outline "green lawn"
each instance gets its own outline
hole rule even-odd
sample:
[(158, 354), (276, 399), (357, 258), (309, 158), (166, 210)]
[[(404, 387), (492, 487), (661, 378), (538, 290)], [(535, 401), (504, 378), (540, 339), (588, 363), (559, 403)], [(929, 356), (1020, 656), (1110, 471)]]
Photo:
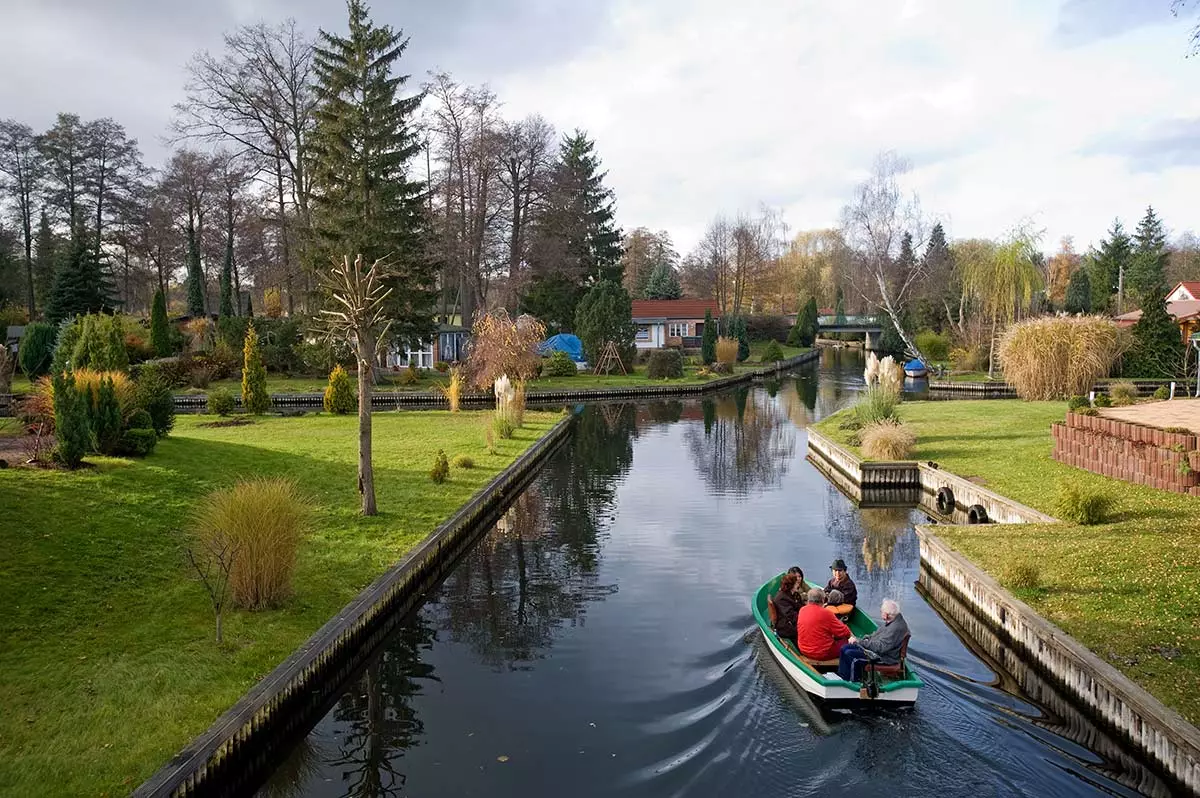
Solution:
[(11, 387), (10, 391), (14, 394), (22, 394), (31, 392), (31, 382), (23, 373), (18, 373), (13, 375)]
[[(379, 517), (360, 518), (355, 483), (357, 441), (355, 417), (260, 418), (251, 426), (205, 428), (213, 417), (179, 416), (175, 432), (145, 461), (90, 458), (96, 467), (74, 472), (12, 468), (0, 471), (0, 602), (5, 607), (0, 619), (0, 793), (18, 795), (54, 793), (78, 795), (125, 794), (153, 772), (374, 579), (559, 420), (558, 414), (530, 413), (514, 440), (499, 440), (496, 456), (486, 452), (485, 433), (492, 414), (433, 412), (377, 413), (374, 438)], [(231, 614), (225, 621), (225, 645), (216, 647), (207, 595), (191, 575), (183, 554), (191, 509), (203, 494), (249, 475), (287, 475), (316, 503), (315, 528), (302, 547), (291, 600), (281, 610)], [(427, 475), (438, 447), (450, 457), (469, 453), (478, 467), (453, 471), (447, 484), (434, 485)]]
[[(1070, 481), (1112, 497), (1115, 505), (1110, 523), (1089, 527), (1070, 524), (940, 527), (937, 533), (1028, 603), (1194, 723), (1200, 723), (1200, 499), (1152, 489), (1101, 476), (1053, 461), (1050, 423), (1063, 419), (1066, 403), (968, 400), (906, 403), (899, 409), (903, 421), (914, 428), (918, 441), (915, 459), (936, 461), (947, 470), (975, 480), (1008, 497), (1055, 516), (1058, 484)], [(1009, 577), (1015, 564), (1033, 564), (1040, 570), (1041, 587), (1017, 590)], [(846, 440), (835, 415), (817, 426), (823, 432)]]

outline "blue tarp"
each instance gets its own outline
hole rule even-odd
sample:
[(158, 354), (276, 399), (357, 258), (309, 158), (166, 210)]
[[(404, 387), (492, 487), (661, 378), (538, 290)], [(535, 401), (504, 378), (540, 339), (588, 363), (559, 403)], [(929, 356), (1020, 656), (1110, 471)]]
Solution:
[(912, 359), (904, 364), (904, 368), (907, 370), (916, 371), (922, 370), (926, 368), (925, 364), (920, 359)]
[(566, 352), (575, 362), (583, 362), (584, 360), (581, 340), (573, 334), (557, 334), (538, 345), (538, 355), (546, 356), (556, 351)]

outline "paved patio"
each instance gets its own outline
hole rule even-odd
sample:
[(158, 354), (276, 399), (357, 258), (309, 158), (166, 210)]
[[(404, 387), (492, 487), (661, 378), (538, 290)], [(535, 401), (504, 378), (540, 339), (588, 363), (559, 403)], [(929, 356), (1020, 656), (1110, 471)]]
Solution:
[(1158, 401), (1117, 408), (1100, 409), (1100, 413), (1104, 416), (1124, 421), (1144, 424), (1161, 428), (1172, 427), (1187, 427), (1200, 436), (1200, 399), (1176, 399), (1169, 401)]

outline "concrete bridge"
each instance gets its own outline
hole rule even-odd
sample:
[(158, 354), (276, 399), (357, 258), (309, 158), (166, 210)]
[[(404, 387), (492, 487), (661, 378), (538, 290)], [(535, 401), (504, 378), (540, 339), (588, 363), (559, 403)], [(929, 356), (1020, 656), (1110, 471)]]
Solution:
[(882, 317), (877, 315), (844, 315), (839, 317), (832, 315), (823, 315), (818, 317), (819, 331), (826, 333), (833, 333), (840, 332), (865, 334), (865, 349), (877, 350), (882, 331)]

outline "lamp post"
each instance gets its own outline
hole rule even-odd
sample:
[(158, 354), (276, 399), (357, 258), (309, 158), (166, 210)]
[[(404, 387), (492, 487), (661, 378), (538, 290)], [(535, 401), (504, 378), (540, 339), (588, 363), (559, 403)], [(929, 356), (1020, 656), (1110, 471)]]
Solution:
[(1190, 334), (1189, 338), (1193, 346), (1197, 351), (1197, 383), (1195, 395), (1196, 398), (1200, 398), (1200, 332)]

